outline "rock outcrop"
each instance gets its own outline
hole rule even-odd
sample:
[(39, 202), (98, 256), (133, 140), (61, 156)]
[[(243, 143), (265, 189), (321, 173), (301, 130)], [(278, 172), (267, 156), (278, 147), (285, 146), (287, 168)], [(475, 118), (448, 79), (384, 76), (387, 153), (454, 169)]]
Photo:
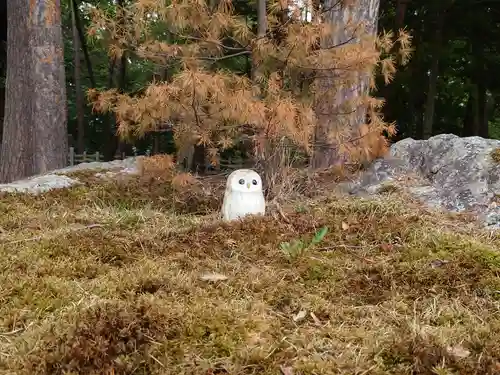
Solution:
[(441, 134), (426, 140), (405, 139), (392, 145), (388, 156), (382, 159), (376, 160), (351, 187), (350, 194), (374, 194), (378, 193), (392, 183), (396, 184), (405, 179), (412, 178), (412, 182), (404, 185), (411, 194), (425, 204), (457, 212), (468, 211), (477, 214), (478, 218), (487, 226), (496, 229), (500, 228), (500, 160), (496, 161), (494, 155), (497, 149), (500, 157), (500, 141), (478, 137), (469, 137), (463, 138), (449, 134)]
[[(49, 174), (34, 176), (30, 178), (6, 184), (0, 184), (0, 191), (11, 192), (18, 192), (34, 194), (43, 193), (55, 189), (67, 188), (79, 183), (78, 179), (68, 177), (64, 174), (68, 173), (86, 170), (96, 170), (96, 176), (111, 177), (116, 173), (131, 174), (138, 173), (137, 166), (137, 161), (135, 157), (122, 160), (116, 160), (109, 162), (97, 162), (81, 163), (77, 165), (53, 171)], [(105, 173), (100, 173), (97, 171), (108, 171)]]

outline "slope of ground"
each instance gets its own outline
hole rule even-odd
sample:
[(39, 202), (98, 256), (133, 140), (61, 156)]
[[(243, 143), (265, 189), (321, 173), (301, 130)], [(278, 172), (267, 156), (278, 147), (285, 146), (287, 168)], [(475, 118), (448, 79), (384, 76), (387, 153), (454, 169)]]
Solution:
[[(178, 199), (169, 185), (130, 177), (125, 181), (98, 183), (89, 177), (87, 184), (37, 196), (3, 194), (0, 207), (0, 372), (13, 374), (299, 374), (500, 374), (500, 257), (497, 237), (470, 230), (471, 226), (461, 218), (422, 211), (390, 193), (377, 200), (324, 196), (284, 207), (284, 214), (246, 220), (229, 224), (216, 221), (211, 211), (221, 203), (212, 197), (195, 200)], [(314, 237), (318, 243), (309, 245)]]

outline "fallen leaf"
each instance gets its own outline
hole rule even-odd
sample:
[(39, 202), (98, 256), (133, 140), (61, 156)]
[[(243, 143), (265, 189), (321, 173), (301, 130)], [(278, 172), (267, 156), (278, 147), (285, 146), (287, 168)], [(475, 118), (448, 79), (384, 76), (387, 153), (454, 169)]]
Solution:
[(294, 374), (293, 369), (292, 367), (280, 365), (280, 369), (283, 375), (292, 375)]
[(301, 310), (293, 317), (293, 321), (298, 322), (304, 319), (307, 315), (307, 311), (305, 310)]
[(229, 238), (231, 239), (227, 239), (225, 242), (227, 246), (228, 245), (230, 247), (231, 247), (237, 244), (236, 240)]
[(465, 358), (469, 356), (470, 355), (470, 351), (460, 345), (455, 345), (457, 346), (448, 346), (446, 349), (449, 354), (452, 355), (457, 358)]
[(214, 282), (219, 281), (223, 281), (228, 279), (228, 277), (224, 275), (217, 273), (206, 273), (200, 276), (200, 278), (201, 280), (206, 281), (210, 281)]
[(386, 252), (389, 252), (393, 250), (393, 245), (389, 243), (384, 243), (380, 245), (381, 249)]
[(431, 266), (432, 268), (436, 268), (441, 267), (450, 262), (447, 260), (440, 260), (438, 259), (431, 262)]
[(310, 312), (310, 315), (314, 321), (316, 325), (321, 325), (321, 321), (319, 319), (314, 313), (315, 312)]
[(342, 230), (348, 230), (350, 228), (349, 224), (345, 223), (347, 222), (342, 222), (341, 224)]

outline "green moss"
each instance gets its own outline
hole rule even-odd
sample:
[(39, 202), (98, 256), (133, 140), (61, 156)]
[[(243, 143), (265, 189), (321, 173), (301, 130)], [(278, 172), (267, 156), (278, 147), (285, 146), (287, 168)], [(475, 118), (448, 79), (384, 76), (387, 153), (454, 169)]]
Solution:
[[(321, 373), (428, 374), (445, 363), (448, 370), (462, 374), (495, 373), (500, 351), (500, 319), (498, 315), (500, 260), (497, 251), (500, 239), (465, 228), (460, 218), (419, 210), (391, 195), (376, 201), (328, 196), (291, 203), (285, 219), (280, 215), (228, 223), (214, 221), (221, 194), (204, 195), (200, 192), (175, 192), (168, 183), (134, 177), (125, 182), (86, 182), (82, 186), (35, 196), (6, 194), (1, 203), (0, 291), (0, 325), (3, 332), (13, 332), (0, 345), (4, 357), (0, 370), (18, 374), (129, 374), (134, 373), (161, 374), (223, 372), (243, 374), (276, 374), (281, 366), (290, 366), (298, 373)], [(281, 255), (279, 244), (299, 238), (311, 239), (325, 225), (329, 230), (318, 245), (310, 248), (293, 264)], [(455, 358), (447, 349), (460, 344), (471, 353), (465, 358)], [(209, 271), (227, 276), (227, 280), (207, 281), (199, 277)]]

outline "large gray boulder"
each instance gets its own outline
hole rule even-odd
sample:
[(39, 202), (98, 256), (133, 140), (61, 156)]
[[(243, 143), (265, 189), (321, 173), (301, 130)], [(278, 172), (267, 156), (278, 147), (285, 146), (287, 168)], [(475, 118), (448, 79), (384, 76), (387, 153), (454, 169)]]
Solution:
[[(132, 157), (126, 159), (107, 162), (98, 162), (80, 163), (80, 164), (53, 171), (50, 173), (36, 176), (6, 184), (0, 184), (0, 192), (13, 192), (35, 194), (35, 195), (56, 189), (68, 188), (80, 183), (77, 178), (70, 178), (64, 174), (81, 171), (96, 171), (96, 176), (101, 177), (112, 177), (117, 174), (139, 174), (137, 166), (137, 157)], [(104, 173), (97, 171), (104, 171)]]
[(441, 134), (426, 140), (405, 139), (392, 145), (388, 156), (382, 159), (376, 160), (351, 188), (351, 194), (375, 194), (386, 188), (388, 184), (400, 182), (406, 178), (412, 178), (411, 183), (407, 183), (405, 187), (411, 194), (426, 204), (457, 212), (469, 211), (477, 214), (479, 219), (483, 221), (486, 226), (496, 229), (500, 228), (500, 205), (495, 201), (500, 195), (500, 163), (492, 159), (492, 152), (500, 148), (500, 141), (478, 137), (469, 137), (463, 138), (449, 134)]

